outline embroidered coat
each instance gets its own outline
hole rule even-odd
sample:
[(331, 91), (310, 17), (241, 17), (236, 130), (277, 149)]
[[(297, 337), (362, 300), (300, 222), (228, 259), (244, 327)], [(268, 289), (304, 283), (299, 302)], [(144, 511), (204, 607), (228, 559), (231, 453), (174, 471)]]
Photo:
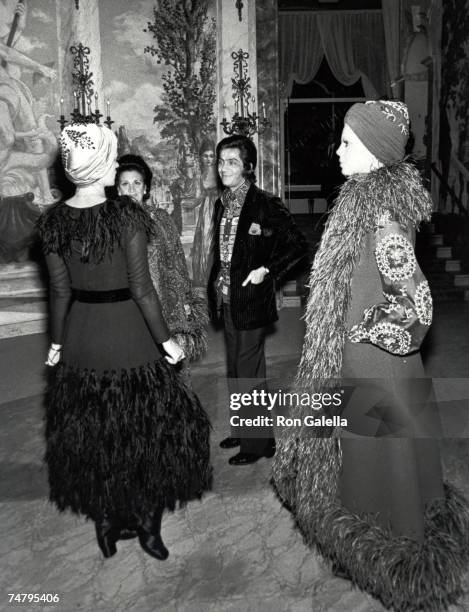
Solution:
[(413, 232), (421, 220), (430, 218), (431, 200), (415, 167), (402, 162), (362, 175), (354, 175), (342, 187), (318, 249), (310, 276), (310, 295), (306, 311), (306, 335), (296, 382), (311, 391), (340, 383), (345, 393), (342, 415), (349, 421), (332, 439), (320, 436), (325, 432), (280, 431), (273, 466), (273, 482), (281, 498), (289, 505), (306, 540), (356, 585), (379, 599), (385, 607), (400, 612), (419, 610), (438, 612), (456, 601), (461, 593), (461, 578), (468, 564), (469, 510), (466, 499), (451, 485), (443, 484), (438, 446), (438, 418), (418, 350), (432, 320), (432, 305), (429, 287), (416, 261), (413, 249)]

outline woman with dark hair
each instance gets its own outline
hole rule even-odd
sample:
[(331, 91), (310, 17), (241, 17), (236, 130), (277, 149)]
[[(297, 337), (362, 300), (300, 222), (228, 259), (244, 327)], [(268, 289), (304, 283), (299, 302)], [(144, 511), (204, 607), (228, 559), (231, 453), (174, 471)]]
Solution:
[(440, 612), (461, 596), (461, 580), (469, 558), (469, 514), (467, 501), (453, 486), (443, 483), (438, 444), (439, 421), (418, 350), (432, 322), (432, 300), (429, 286), (419, 267), (413, 250), (414, 233), (421, 221), (430, 219), (433, 204), (416, 168), (405, 160), (405, 147), (409, 132), (409, 117), (405, 103), (382, 100), (353, 105), (347, 113), (338, 154), (343, 175), (347, 177), (329, 218), (311, 270), (309, 298), (306, 311), (306, 334), (296, 382), (307, 393), (350, 388), (353, 392), (341, 415), (348, 420), (335, 430), (333, 439), (298, 430), (282, 432), (272, 472), (277, 491), (293, 512), (306, 540), (330, 561), (334, 572), (380, 599), (384, 606), (397, 612)]
[(126, 197), (115, 200), (106, 199), (105, 188), (113, 184), (117, 165), (117, 139), (110, 129), (94, 124), (70, 124), (63, 130), (60, 141), (63, 163), (67, 176), (77, 187), (71, 198), (52, 207), (41, 218), (39, 228), (50, 276), (51, 344), (46, 364), (54, 367), (47, 395), (46, 432), (46, 453), (51, 499), (61, 511), (69, 509), (95, 521), (98, 543), (105, 558), (115, 555), (117, 540), (137, 535), (144, 552), (163, 561), (169, 555), (160, 534), (163, 513), (202, 495), (211, 485), (211, 468), (209, 462), (209, 421), (197, 397), (182, 384), (173, 367), (184, 358), (184, 350), (170, 337), (148, 269), (147, 241), (154, 233), (154, 223), (144, 209), (133, 199)]
[[(147, 204), (152, 184), (152, 172), (141, 156), (130, 154), (119, 157), (119, 166), (116, 172), (116, 185), (118, 194), (130, 196), (147, 210), (154, 222), (154, 233), (148, 247), (148, 254), (150, 274), (161, 304), (163, 316), (171, 334), (183, 349), (188, 360), (195, 361), (205, 353), (207, 346), (207, 332), (208, 314), (205, 300), (193, 291), (180, 238), (174, 224), (166, 211), (156, 207), (151, 207)], [(181, 365), (185, 380), (189, 384), (189, 369), (187, 363)]]

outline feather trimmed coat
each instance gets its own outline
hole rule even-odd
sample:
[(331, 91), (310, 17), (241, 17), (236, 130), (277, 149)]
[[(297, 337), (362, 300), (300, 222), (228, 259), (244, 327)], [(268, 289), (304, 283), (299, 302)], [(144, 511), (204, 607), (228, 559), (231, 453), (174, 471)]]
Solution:
[(273, 482), (281, 498), (290, 507), (307, 542), (312, 545), (355, 584), (378, 598), (387, 608), (402, 612), (437, 612), (456, 602), (461, 593), (461, 579), (469, 559), (469, 513), (467, 501), (451, 486), (443, 484), (437, 440), (439, 420), (418, 351), (432, 320), (431, 292), (414, 256), (413, 238), (419, 222), (430, 217), (433, 205), (416, 169), (405, 161), (362, 175), (354, 175), (343, 185), (325, 230), (310, 274), (310, 294), (306, 310), (306, 334), (296, 381), (299, 388), (310, 392), (339, 387), (345, 391), (341, 415), (349, 424), (341, 430), (312, 432), (281, 431), (273, 464)]

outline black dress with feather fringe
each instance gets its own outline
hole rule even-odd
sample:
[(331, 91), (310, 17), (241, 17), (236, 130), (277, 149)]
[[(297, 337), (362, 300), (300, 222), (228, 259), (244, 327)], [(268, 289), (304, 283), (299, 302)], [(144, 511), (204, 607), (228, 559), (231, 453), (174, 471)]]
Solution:
[(96, 520), (106, 517), (130, 524), (143, 520), (157, 508), (172, 509), (202, 495), (211, 485), (212, 474), (209, 459), (209, 421), (197, 397), (183, 385), (173, 367), (167, 363), (158, 347), (169, 335), (149, 273), (147, 259), (147, 244), (153, 230), (152, 222), (147, 213), (130, 199), (123, 198), (83, 209), (72, 208), (63, 203), (57, 204), (40, 219), (39, 227), (50, 275), (52, 341), (63, 345), (61, 362), (52, 371), (46, 399), (46, 460), (48, 468), (51, 500), (62, 510), (68, 509)]

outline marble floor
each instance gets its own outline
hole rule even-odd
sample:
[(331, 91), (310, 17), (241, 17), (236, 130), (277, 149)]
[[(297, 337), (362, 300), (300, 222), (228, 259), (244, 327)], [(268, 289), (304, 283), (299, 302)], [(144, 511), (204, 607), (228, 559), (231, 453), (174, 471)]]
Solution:
[[(223, 338), (220, 332), (211, 331), (209, 353), (202, 362), (193, 367), (193, 383), (213, 422), (212, 453), (215, 475), (213, 491), (198, 502), (164, 517), (163, 534), (171, 555), (165, 563), (153, 560), (142, 552), (135, 540), (119, 542), (117, 555), (105, 561), (98, 549), (92, 523), (68, 514), (59, 514), (47, 499), (47, 480), (42, 458), (44, 450), (42, 411), (42, 397), (45, 381), (44, 359), (47, 345), (46, 335), (41, 333), (0, 340), (2, 375), (0, 383), (0, 541), (1, 569), (0, 610), (42, 610), (116, 612), (376, 612), (384, 610), (376, 600), (351, 587), (347, 581), (333, 577), (317, 556), (305, 546), (289, 514), (276, 499), (269, 485), (269, 461), (263, 459), (253, 466), (229, 467), (227, 460), (231, 453), (218, 448), (218, 441), (228, 433)], [(437, 303), (434, 328), (425, 348), (427, 370), (438, 380), (442, 404), (450, 411), (458, 407), (458, 417), (447, 419), (448, 430), (454, 438), (441, 442), (446, 475), (469, 495), (469, 445), (460, 428), (461, 413), (469, 381), (469, 303)], [(267, 348), (269, 375), (293, 376), (301, 344), (303, 328), (298, 307), (282, 310), (277, 331), (269, 336)], [(52, 605), (8, 604), (8, 593), (56, 593), (61, 601)], [(469, 610), (469, 575), (465, 582), (466, 596), (458, 610)]]

